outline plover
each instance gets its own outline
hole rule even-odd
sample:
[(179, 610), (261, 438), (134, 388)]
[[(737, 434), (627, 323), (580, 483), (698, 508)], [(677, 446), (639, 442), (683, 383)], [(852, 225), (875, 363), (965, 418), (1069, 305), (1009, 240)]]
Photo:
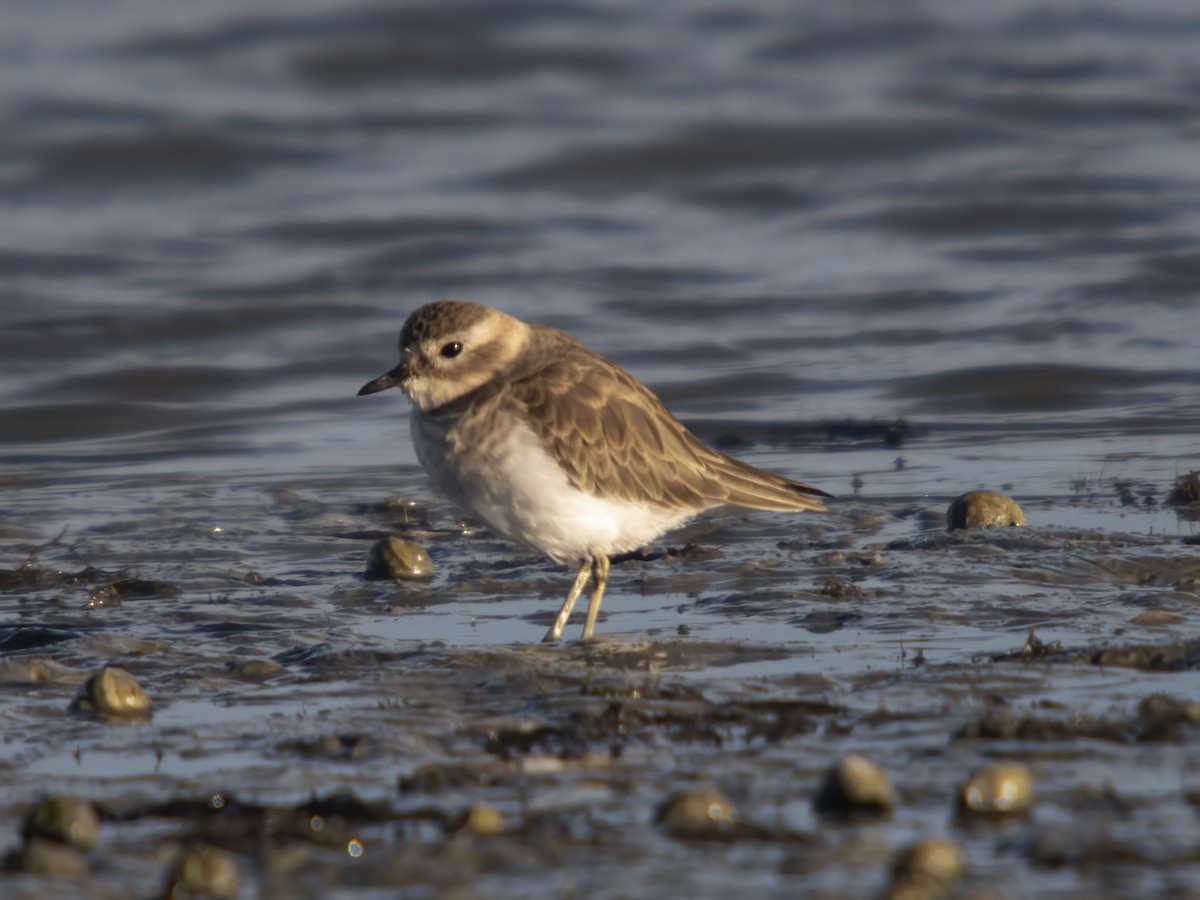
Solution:
[(727, 505), (775, 511), (826, 511), (817, 497), (832, 496), (817, 488), (761, 470), (706, 447), (673, 416), (653, 393), (625, 370), (557, 328), (524, 322), (476, 302), (443, 300), (420, 307), (406, 321), (399, 336), (400, 364), (359, 389), (359, 396), (398, 386), (412, 401), (411, 432), (417, 457), (437, 488), (455, 504), (506, 539), (525, 544), (560, 564), (580, 564), (574, 583), (544, 640), (557, 642), (589, 578), (594, 582), (581, 637), (591, 638), (608, 578), (611, 556), (635, 550), (705, 510)]

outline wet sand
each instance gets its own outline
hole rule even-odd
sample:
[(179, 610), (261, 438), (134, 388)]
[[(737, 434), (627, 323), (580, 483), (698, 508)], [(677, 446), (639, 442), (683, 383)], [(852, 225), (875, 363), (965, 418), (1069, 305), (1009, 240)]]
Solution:
[[(84, 798), (99, 812), (98, 846), (77, 852), (95, 897), (160, 883), (177, 857), (200, 846), (222, 849), (247, 890), (271, 895), (408, 886), (414, 893), (624, 895), (741, 890), (838, 896), (884, 892), (894, 856), (921, 838), (949, 837), (966, 855), (963, 895), (1163, 892), (1196, 878), (1190, 751), (1200, 724), (1196, 642), (1187, 638), (1200, 572), (1193, 537), (1039, 525), (1056, 517), (1143, 524), (1157, 515), (1084, 496), (1025, 503), (1031, 526), (946, 533), (940, 506), (861, 498), (835, 502), (828, 517), (715, 514), (652, 551), (616, 565), (598, 641), (537, 644), (570, 575), (475, 532), (464, 534), (445, 505), (414, 506), (401, 495), (348, 503), (371, 479), (354, 472), (273, 488), (135, 481), (105, 494), (126, 518), (19, 550), (30, 557), (2, 575), (11, 615), (0, 632), (8, 713), (5, 806), (16, 828), (32, 799), (48, 793)], [(829, 765), (853, 752), (882, 765), (897, 794), (890, 815), (846, 818), (817, 812), (813, 803)], [(956, 794), (975, 768), (998, 759), (1027, 767), (1035, 794), (1028, 813), (980, 818), (956, 812)], [(81, 681), (104, 664), (124, 666), (153, 699), (152, 719), (125, 720), (67, 710)], [(384, 532), (424, 541), (437, 568), (432, 581), (388, 582), (363, 578), (371, 543)], [(680, 791), (719, 790), (730, 813), (683, 832), (663, 822), (661, 806)], [(29, 488), (44, 504), (16, 521), (33, 530), (53, 490)], [(425, 497), (419, 473), (392, 479)], [(8, 875), (34, 891), (45, 876)]]

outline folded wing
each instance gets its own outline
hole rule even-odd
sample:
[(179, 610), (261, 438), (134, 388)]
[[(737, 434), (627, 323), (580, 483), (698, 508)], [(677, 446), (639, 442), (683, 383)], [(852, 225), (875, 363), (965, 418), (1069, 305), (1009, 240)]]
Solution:
[(553, 458), (562, 466), (572, 484), (590, 495), (602, 494), (652, 506), (689, 507), (700, 510), (725, 504), (757, 509), (825, 511), (817, 497), (831, 496), (817, 488), (758, 469), (706, 447), (679, 423), (652, 393), (622, 369), (561, 332), (545, 329), (540, 338), (555, 342), (555, 352), (542, 357), (555, 361), (512, 383), (510, 399), (528, 413), (528, 420)]

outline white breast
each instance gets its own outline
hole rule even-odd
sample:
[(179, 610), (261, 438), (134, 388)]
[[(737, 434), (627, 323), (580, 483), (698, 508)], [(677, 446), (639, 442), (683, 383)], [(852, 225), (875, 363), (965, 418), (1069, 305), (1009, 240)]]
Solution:
[(447, 422), (413, 411), (412, 434), (417, 456), (437, 487), (455, 503), (507, 539), (525, 543), (559, 563), (578, 561), (596, 551), (612, 554), (633, 551), (697, 514), (699, 509), (664, 509), (586, 494), (571, 485), (563, 471), (542, 447), (532, 430), (514, 415), (502, 414), (487, 420), (486, 430), (478, 422)]

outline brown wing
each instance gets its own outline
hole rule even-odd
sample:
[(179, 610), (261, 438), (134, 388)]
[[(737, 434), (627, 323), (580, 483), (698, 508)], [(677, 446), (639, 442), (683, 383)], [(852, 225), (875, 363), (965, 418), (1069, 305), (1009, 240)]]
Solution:
[(672, 416), (657, 397), (624, 370), (560, 331), (540, 327), (534, 335), (539, 346), (535, 357), (551, 361), (511, 383), (510, 401), (521, 407), (550, 454), (560, 463), (572, 484), (590, 494), (603, 494), (650, 505), (704, 508), (725, 504), (772, 510), (825, 510), (814, 497), (830, 494), (772, 473), (764, 472), (704, 446)]

